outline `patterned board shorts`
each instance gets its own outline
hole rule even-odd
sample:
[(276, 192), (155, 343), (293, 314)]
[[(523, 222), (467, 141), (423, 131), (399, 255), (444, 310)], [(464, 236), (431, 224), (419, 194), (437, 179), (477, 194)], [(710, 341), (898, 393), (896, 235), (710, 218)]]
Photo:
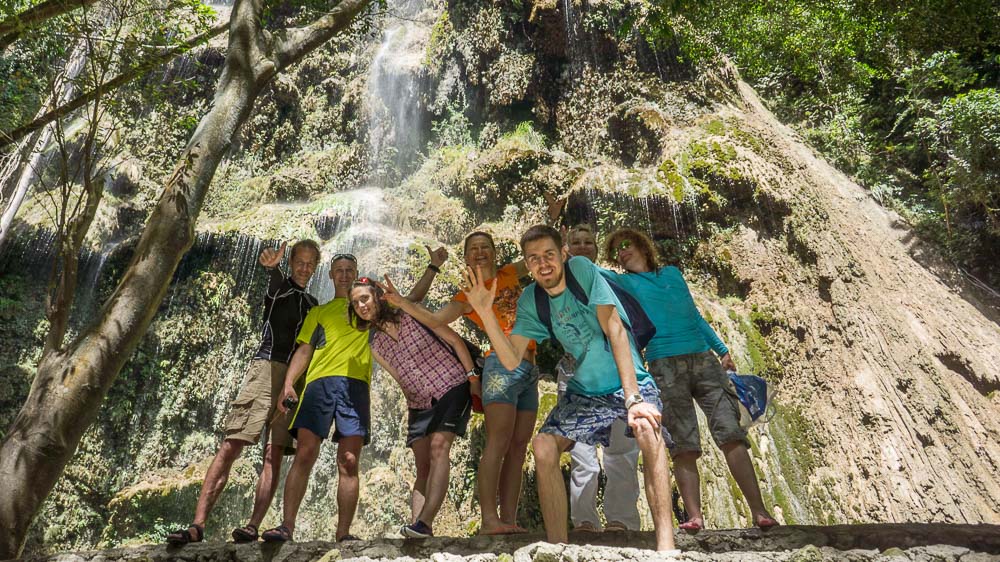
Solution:
[(737, 397), (728, 376), (718, 359), (710, 352), (702, 352), (658, 359), (650, 362), (649, 368), (662, 392), (665, 404), (664, 423), (675, 439), (677, 446), (671, 451), (674, 456), (683, 452), (701, 452), (701, 443), (697, 415), (694, 405), (695, 401), (707, 417), (710, 432), (717, 445), (735, 442), (746, 442), (746, 431), (740, 427)]
[(539, 370), (535, 365), (523, 359), (515, 370), (506, 370), (495, 353), (491, 353), (485, 360), (482, 382), (482, 400), (485, 406), (492, 403), (505, 403), (514, 405), (517, 411), (538, 411), (538, 386)]
[(285, 448), (287, 454), (294, 452), (294, 441), (288, 430), (289, 417), (277, 410), (277, 401), (282, 391), (287, 365), (279, 362), (259, 359), (254, 359), (249, 365), (243, 384), (237, 397), (231, 404), (230, 411), (224, 424), (226, 439), (232, 439), (252, 444), (259, 442), (263, 434), (266, 443)]
[[(563, 395), (538, 432), (562, 436), (572, 441), (592, 445), (609, 446), (612, 425), (620, 418), (627, 422), (628, 416), (623, 389), (619, 389), (615, 393), (598, 396), (588, 396), (568, 392)], [(662, 413), (662, 407), (659, 390), (651, 377), (639, 382), (639, 391), (645, 401), (653, 405)], [(666, 447), (673, 447), (673, 442), (670, 433), (665, 425), (661, 424), (661, 431)], [(626, 436), (633, 437), (633, 433), (630, 427), (626, 429)]]

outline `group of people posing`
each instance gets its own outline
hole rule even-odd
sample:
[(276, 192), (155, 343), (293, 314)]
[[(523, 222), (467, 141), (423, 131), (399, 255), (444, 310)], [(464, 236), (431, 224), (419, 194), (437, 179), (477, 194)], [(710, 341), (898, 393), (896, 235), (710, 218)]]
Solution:
[[(357, 540), (350, 532), (359, 497), (359, 458), (371, 435), (369, 384), (374, 360), (399, 383), (408, 405), (407, 445), (413, 451), (417, 472), (411, 495), (411, 518), (399, 531), (408, 538), (432, 537), (434, 520), (448, 491), (451, 444), (465, 433), (474, 402), (481, 402), (486, 436), (477, 481), (482, 534), (526, 533), (516, 520), (526, 449), (532, 443), (540, 505), (548, 541), (568, 542), (568, 510), (576, 530), (598, 532), (603, 528), (596, 507), (599, 467), (596, 446), (602, 445), (607, 480), (604, 507), (608, 531), (639, 530), (637, 460), (643, 456), (643, 480), (659, 550), (673, 550), (669, 451), (687, 516), (679, 528), (693, 533), (704, 527), (696, 462), (701, 452), (695, 401), (708, 418), (708, 426), (750, 508), (754, 525), (765, 529), (777, 524), (763, 503), (727, 370), (736, 370), (728, 349), (700, 314), (679, 269), (660, 265), (654, 244), (645, 234), (627, 228), (607, 236), (604, 258), (624, 272), (597, 267), (598, 249), (593, 231), (584, 224), (563, 232), (538, 224), (520, 238), (523, 260), (498, 267), (493, 237), (476, 231), (465, 238), (463, 286), (452, 300), (435, 312), (420, 304), (448, 255), (443, 247), (431, 252), (427, 269), (407, 295), (400, 294), (389, 279), (358, 278), (357, 257), (345, 253), (332, 256), (330, 274), (336, 296), (323, 306), (304, 290), (321, 259), (319, 246), (309, 239), (296, 243), (290, 250), (287, 278), (278, 270), (287, 246), (262, 251), (259, 262), (269, 271), (261, 342), (225, 424), (225, 437), (205, 477), (192, 524), (166, 536), (172, 545), (202, 541), (207, 519), (244, 447), (265, 438), (264, 461), (249, 522), (231, 533), (236, 542), (292, 540), (297, 513), (324, 438), (337, 442), (337, 541)], [(533, 438), (538, 406), (537, 342), (555, 338), (566, 352), (558, 366), (560, 394), (555, 407)], [(448, 325), (463, 316), (475, 323), (491, 343), (479, 376), (467, 343)], [(261, 533), (259, 528), (276, 492), (283, 455), (295, 453), (284, 485), (282, 524)], [(559, 457), (568, 450), (573, 458), (569, 503)]]

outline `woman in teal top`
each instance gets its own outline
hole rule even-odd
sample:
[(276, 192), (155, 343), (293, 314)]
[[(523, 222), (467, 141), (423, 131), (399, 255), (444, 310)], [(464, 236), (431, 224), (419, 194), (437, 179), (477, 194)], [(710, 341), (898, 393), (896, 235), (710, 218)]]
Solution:
[(656, 328), (656, 334), (646, 348), (645, 356), (649, 369), (660, 389), (664, 406), (664, 422), (677, 445), (671, 450), (677, 482), (689, 519), (679, 527), (693, 533), (705, 526), (700, 501), (700, 481), (696, 462), (701, 453), (700, 438), (694, 402), (705, 412), (713, 439), (723, 452), (730, 470), (750, 507), (754, 525), (765, 529), (778, 524), (764, 506), (755, 472), (747, 449), (746, 432), (739, 425), (738, 403), (726, 371), (736, 369), (729, 350), (700, 314), (681, 272), (674, 266), (659, 267), (653, 243), (645, 234), (629, 229), (621, 229), (607, 238), (605, 255), (625, 270), (624, 274), (608, 273), (610, 277), (637, 298)]

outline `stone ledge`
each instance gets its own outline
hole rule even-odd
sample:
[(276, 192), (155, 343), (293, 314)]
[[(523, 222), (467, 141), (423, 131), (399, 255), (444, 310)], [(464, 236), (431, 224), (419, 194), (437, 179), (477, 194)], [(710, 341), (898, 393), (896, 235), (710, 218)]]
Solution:
[(240, 545), (212, 542), (193, 544), (177, 548), (164, 545), (149, 545), (100, 551), (61, 554), (32, 560), (58, 562), (164, 561), (169, 560), (291, 562), (349, 560), (391, 560), (448, 562), (462, 560), (482, 562), (503, 560), (517, 562), (539, 561), (694, 560), (856, 560), (861, 561), (891, 558), (898, 560), (961, 560), (965, 562), (995, 560), (1000, 552), (1000, 525), (979, 525), (917, 524), (905, 523), (820, 526), (784, 526), (765, 532), (755, 529), (703, 531), (695, 535), (678, 533), (677, 542), (683, 553), (672, 558), (653, 552), (654, 538), (652, 532), (604, 533), (572, 533), (569, 545), (557, 545), (540, 542), (543, 538), (539, 533), (490, 537), (439, 537), (423, 540), (381, 539), (343, 543), (324, 541)]

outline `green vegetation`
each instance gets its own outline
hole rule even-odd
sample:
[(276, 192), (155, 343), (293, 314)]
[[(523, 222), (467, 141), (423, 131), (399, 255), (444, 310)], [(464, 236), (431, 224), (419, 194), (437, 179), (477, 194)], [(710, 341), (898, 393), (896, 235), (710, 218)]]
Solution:
[[(732, 59), (746, 79), (759, 90), (782, 119), (793, 124), (829, 159), (856, 178), (877, 200), (900, 211), (928, 238), (937, 241), (953, 260), (977, 273), (994, 286), (1000, 284), (1000, 270), (993, 266), (1000, 257), (1000, 10), (991, 0), (933, 0), (917, 3), (856, 0), (828, 3), (795, 0), (787, 2), (663, 2), (655, 9), (635, 1), (626, 12), (626, 29), (638, 28), (652, 44), (679, 47), (681, 60), (694, 61), (709, 69), (718, 65), (720, 51)], [(712, 134), (720, 134), (725, 124), (713, 121), (703, 127)]]

